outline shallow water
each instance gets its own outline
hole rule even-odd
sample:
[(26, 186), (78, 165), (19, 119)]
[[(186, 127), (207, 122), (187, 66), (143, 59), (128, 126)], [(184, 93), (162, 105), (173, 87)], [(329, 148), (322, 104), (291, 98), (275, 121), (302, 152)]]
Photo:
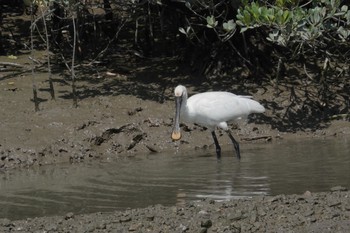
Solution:
[(104, 163), (47, 166), (40, 168), (17, 171), (0, 175), (0, 218), (19, 219), (39, 216), (64, 215), (69, 212), (80, 213), (121, 210), (128, 208), (138, 208), (156, 204), (171, 205), (180, 205), (188, 201), (209, 198), (217, 200), (223, 200), (260, 195), (290, 194), (295, 193), (300, 194), (308, 190), (312, 192), (321, 191), (327, 191), (334, 186), (340, 185), (350, 188), (350, 139), (344, 138), (337, 138), (329, 140), (310, 140), (295, 142), (286, 142), (267, 144), (241, 144), (242, 158), (239, 162), (234, 156), (230, 146), (225, 148), (221, 162), (217, 162), (214, 150), (196, 151), (191, 154), (153, 154)]

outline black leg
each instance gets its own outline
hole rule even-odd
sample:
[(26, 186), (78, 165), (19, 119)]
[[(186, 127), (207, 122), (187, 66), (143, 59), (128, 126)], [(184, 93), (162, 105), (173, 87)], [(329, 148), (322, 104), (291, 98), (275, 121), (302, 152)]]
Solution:
[(234, 146), (236, 153), (238, 159), (242, 158), (241, 157), (240, 154), (240, 150), (238, 142), (235, 140), (230, 131), (226, 131), (232, 142)]
[(213, 131), (211, 132), (216, 148), (217, 159), (220, 160), (221, 158), (221, 148), (219, 144), (216, 136), (215, 131)]

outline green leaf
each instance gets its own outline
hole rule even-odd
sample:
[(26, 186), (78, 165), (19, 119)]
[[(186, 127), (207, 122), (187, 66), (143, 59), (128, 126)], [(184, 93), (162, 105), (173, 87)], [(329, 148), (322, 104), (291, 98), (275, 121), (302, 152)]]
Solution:
[(240, 9), (237, 10), (237, 15), (236, 16), (237, 20), (242, 20), (244, 18)]
[(350, 30), (343, 28), (345, 27), (340, 26), (337, 31), (342, 40), (346, 40), (350, 35)]
[(341, 8), (342, 13), (343, 12), (347, 12), (348, 10), (348, 6), (347, 5), (343, 5)]
[(216, 21), (214, 16), (207, 16), (206, 21), (207, 19), (207, 27), (209, 28), (213, 28), (217, 26), (218, 22)]
[(240, 33), (242, 33), (248, 30), (248, 27), (242, 27), (240, 31)]
[(290, 12), (287, 10), (286, 9), (283, 13), (283, 23), (287, 22), (288, 19), (290, 15)]
[(181, 33), (186, 35), (187, 34), (184, 28), (180, 27), (179, 30)]
[(235, 29), (236, 27), (236, 25), (233, 20), (229, 20), (227, 23), (223, 23), (223, 29), (228, 32), (229, 32)]
[(243, 17), (243, 21), (246, 25), (250, 25), (251, 23), (252, 22), (250, 13), (248, 11), (244, 10), (243, 15), (244, 19)]

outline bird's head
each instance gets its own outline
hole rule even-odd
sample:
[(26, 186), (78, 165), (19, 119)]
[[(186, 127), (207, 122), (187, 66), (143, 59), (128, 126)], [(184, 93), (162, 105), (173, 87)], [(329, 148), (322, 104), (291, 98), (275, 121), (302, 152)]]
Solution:
[(175, 89), (174, 91), (175, 97), (182, 97), (187, 96), (187, 92), (186, 87), (182, 86), (183, 85), (178, 85)]
[(174, 126), (172, 134), (172, 136), (171, 136), (173, 140), (179, 140), (181, 137), (180, 126), (179, 126), (181, 106), (184, 100), (186, 101), (187, 97), (187, 91), (185, 87), (181, 85), (178, 85), (175, 89), (174, 91), (176, 104), (176, 109)]

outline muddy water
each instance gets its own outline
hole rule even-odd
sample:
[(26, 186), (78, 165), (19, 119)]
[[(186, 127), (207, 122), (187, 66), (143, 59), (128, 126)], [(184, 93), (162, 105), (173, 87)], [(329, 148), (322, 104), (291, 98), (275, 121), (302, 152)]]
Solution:
[(242, 158), (239, 162), (233, 155), (230, 147), (226, 147), (221, 162), (217, 162), (213, 150), (200, 151), (190, 154), (166, 154), (140, 155), (111, 162), (87, 164), (50, 166), (28, 170), (14, 171), (4, 174), (0, 174), (0, 218), (19, 219), (38, 216), (63, 215), (69, 212), (84, 213), (119, 210), (142, 207), (155, 204), (172, 205), (180, 205), (184, 202), (206, 198), (220, 200), (261, 195), (266, 195), (302, 193), (308, 190), (313, 192), (320, 191), (328, 191), (331, 187), (341, 185), (350, 188), (350, 139), (342, 138), (328, 140), (314, 140), (294, 142), (285, 142), (269, 144), (242, 144)]

